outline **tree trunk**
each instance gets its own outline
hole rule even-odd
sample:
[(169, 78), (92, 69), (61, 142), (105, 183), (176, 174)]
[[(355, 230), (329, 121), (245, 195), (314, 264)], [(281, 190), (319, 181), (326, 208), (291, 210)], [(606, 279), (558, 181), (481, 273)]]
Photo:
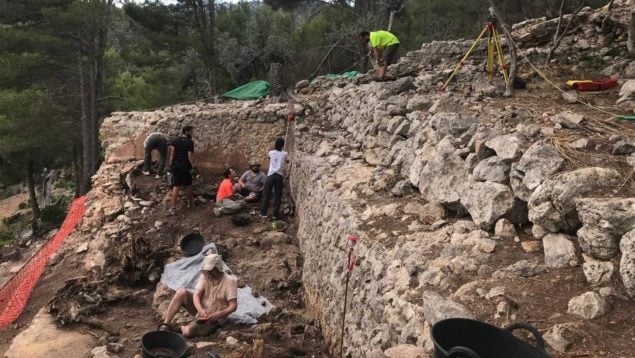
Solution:
[(201, 56), (206, 68), (207, 76), (207, 80), (210, 84), (214, 93), (216, 91), (215, 76), (216, 57), (214, 44), (215, 38), (215, 0), (196, 0), (191, 3), (192, 6), (196, 28), (199, 34), (202, 53)]
[(567, 33), (570, 27), (578, 13), (586, 6), (586, 0), (582, 1), (580, 6), (571, 16), (567, 22), (565, 26), (561, 32), (561, 23), (563, 16), (565, 0), (561, 0), (560, 13), (558, 22), (552, 45), (549, 50), (545, 61), (545, 65), (548, 65), (553, 55), (559, 46), (562, 40)]
[(631, 0), (630, 2), (631, 6), (631, 12), (630, 21), (628, 29), (628, 37), (627, 46), (628, 50), (631, 54), (635, 53), (635, 0)]
[(359, 50), (360, 58), (359, 62), (360, 66), (360, 72), (365, 74), (368, 70), (369, 58), (368, 54), (369, 52), (369, 48), (367, 44), (361, 41), (359, 41)]
[(80, 191), (82, 172), (81, 168), (82, 156), (80, 151), (79, 151), (77, 143), (74, 142), (72, 145), (72, 152), (73, 158), (72, 162), (74, 182), (74, 197), (78, 197), (81, 195), (81, 191)]
[(41, 217), (41, 213), (37, 198), (35, 185), (34, 170), (34, 164), (32, 160), (29, 160), (27, 167), (27, 183), (29, 194), (29, 198), (32, 210), (32, 231), (34, 235), (37, 231)]
[(88, 101), (86, 73), (84, 60), (82, 55), (80, 53), (78, 65), (79, 66), (80, 106), (81, 137), (82, 141), (82, 158), (79, 188), (80, 195), (86, 194), (90, 189), (90, 179), (91, 175), (90, 170), (92, 166), (92, 139), (90, 119), (88, 107)]
[(105, 9), (103, 14), (105, 25), (96, 31), (93, 38), (87, 38), (80, 42), (80, 50), (78, 62), (78, 69), (80, 81), (80, 96), (82, 148), (81, 152), (82, 158), (79, 191), (80, 195), (86, 194), (91, 189), (91, 178), (96, 173), (99, 162), (99, 114), (97, 100), (100, 95), (103, 79), (104, 58), (107, 45), (108, 31), (111, 21), (112, 0), (104, 1)]
[(387, 31), (391, 31), (393, 26), (394, 18), (396, 12), (395, 10), (391, 10), (390, 12), (388, 26)]
[(368, 16), (366, 15), (371, 14), (374, 12), (375, 4), (375, 0), (355, 0), (354, 5), (355, 13), (359, 16)]
[(283, 93), (284, 89), (282, 83), (282, 63), (271, 63), (268, 76), (270, 84), (270, 96), (276, 103), (280, 102), (281, 98), (280, 98)]
[(510, 28), (504, 16), (499, 10), (496, 0), (488, 0), (498, 21), (499, 28), (502, 28), (505, 35), (507, 39), (508, 48), (510, 53), (510, 64), (509, 79), (506, 85), (505, 96), (512, 96), (514, 91), (514, 87), (513, 86), (515, 77), (517, 76), (517, 53), (516, 48), (513, 41)]

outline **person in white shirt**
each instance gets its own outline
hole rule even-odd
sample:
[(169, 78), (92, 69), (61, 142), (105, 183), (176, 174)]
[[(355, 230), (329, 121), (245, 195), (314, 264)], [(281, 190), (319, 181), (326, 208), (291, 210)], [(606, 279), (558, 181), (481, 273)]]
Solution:
[(276, 138), (274, 146), (274, 150), (269, 151), (268, 155), (269, 159), (269, 168), (263, 192), (263, 199), (261, 209), (261, 218), (267, 218), (270, 198), (273, 190), (274, 196), (274, 201), (273, 214), (274, 218), (279, 219), (281, 218), (280, 209), (282, 198), (282, 194), (284, 186), (284, 170), (285, 164), (289, 162), (287, 152), (283, 150), (285, 142), (284, 138)]

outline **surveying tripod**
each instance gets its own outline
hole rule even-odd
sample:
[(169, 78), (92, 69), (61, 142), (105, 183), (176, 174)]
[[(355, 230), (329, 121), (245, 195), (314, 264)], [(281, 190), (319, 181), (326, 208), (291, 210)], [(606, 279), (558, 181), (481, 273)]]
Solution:
[(500, 37), (496, 27), (497, 22), (496, 18), (491, 16), (482, 31), (464, 56), (457, 65), (448, 79), (440, 89), (442, 91), (446, 89), (449, 84), (463, 66), (466, 60), (482, 38), (486, 33), (488, 34), (487, 57), (487, 72), (489, 81), (493, 80), (494, 72), (494, 61), (496, 56), (498, 62), (500, 71), (502, 72), (506, 85), (509, 80), (507, 72), (505, 60), (500, 40)]

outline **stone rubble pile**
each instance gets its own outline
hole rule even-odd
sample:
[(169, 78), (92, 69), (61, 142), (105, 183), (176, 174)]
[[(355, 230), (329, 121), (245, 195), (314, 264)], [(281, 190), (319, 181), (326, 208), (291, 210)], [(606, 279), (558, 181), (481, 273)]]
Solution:
[[(485, 79), (476, 62), (467, 62), (457, 79), (454, 93), (438, 93), (437, 89), (471, 41), (425, 43), (421, 51), (410, 52), (388, 72), (397, 78), (384, 82), (372, 82), (366, 74), (355, 80), (318, 78), (297, 88), (312, 108), (320, 108), (312, 124), (296, 126), (294, 177), (292, 182), (300, 219), (299, 236), (306, 261), (304, 280), (310, 304), (318, 307), (325, 336), (333, 347), (338, 346), (339, 306), (337, 298), (343, 296), (341, 238), (352, 231), (361, 234), (357, 275), (353, 275), (355, 318), (350, 318), (345, 345), (352, 356), (379, 357), (392, 354), (388, 347), (411, 343), (430, 351), (429, 326), (442, 317), (474, 317), (471, 305), (485, 301), (494, 306), (498, 323), (516, 318), (519, 306), (508, 295), (485, 296), (499, 284), (533, 276), (537, 279), (557, 270), (574, 270), (587, 279), (586, 292), (571, 292), (558, 311), (570, 314), (571, 319), (593, 319), (610, 313), (615, 299), (635, 299), (635, 185), (631, 177), (635, 170), (635, 152), (628, 147), (635, 140), (627, 129), (617, 129), (610, 138), (585, 138), (584, 132), (592, 131), (594, 119), (573, 110), (537, 116), (534, 111), (519, 105), (496, 106), (492, 98), (500, 95), (501, 84), (484, 85)], [(606, 54), (605, 37), (624, 43), (623, 3), (616, 2), (617, 8), (602, 31), (597, 28), (607, 11), (584, 9), (559, 54), (580, 51), (622, 62), (624, 57)], [(551, 38), (554, 22), (534, 21), (517, 26), (527, 54), (540, 52)], [(563, 132), (574, 135), (568, 147), (612, 159), (585, 166), (573, 165), (571, 159), (553, 139)], [(551, 327), (548, 340), (555, 351), (563, 351), (580, 341), (574, 323)], [(526, 253), (526, 258), (501, 264), (495, 258), (512, 243)], [(622, 67), (613, 66), (613, 74), (627, 74)]]

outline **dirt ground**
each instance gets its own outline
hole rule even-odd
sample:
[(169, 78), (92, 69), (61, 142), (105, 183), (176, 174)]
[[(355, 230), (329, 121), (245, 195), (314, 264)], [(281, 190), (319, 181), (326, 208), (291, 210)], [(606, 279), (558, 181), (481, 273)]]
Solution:
[(4, 219), (10, 216), (19, 209), (20, 204), (27, 201), (28, 196), (26, 193), (22, 193), (10, 197), (5, 199), (0, 200), (0, 230), (4, 225)]
[[(132, 230), (137, 235), (143, 235), (158, 220), (165, 222), (172, 239), (167, 242), (154, 242), (159, 246), (169, 245), (172, 257), (166, 261), (181, 258), (178, 246), (179, 238), (197, 228), (206, 239), (207, 243), (214, 242), (219, 248), (228, 266), (239, 279), (239, 285), (248, 284), (256, 294), (264, 296), (275, 306), (270, 313), (260, 318), (258, 324), (252, 326), (232, 324), (227, 324), (211, 336), (190, 340), (192, 357), (209, 357), (208, 352), (216, 353), (220, 357), (327, 357), (319, 325), (307, 315), (303, 301), (302, 276), (302, 257), (295, 241), (293, 218), (288, 218), (285, 225), (279, 225), (278, 229), (284, 226), (289, 238), (286, 242), (265, 242), (260, 239), (262, 232), (272, 231), (272, 222), (259, 220), (256, 215), (251, 215), (250, 225), (243, 227), (234, 226), (229, 217), (216, 218), (212, 212), (212, 205), (209, 200), (205, 203), (199, 201), (192, 209), (180, 208), (174, 216), (169, 216), (162, 206), (157, 205), (156, 214), (143, 221)], [(132, 287), (120, 287), (133, 293), (128, 298), (108, 305), (105, 311), (96, 313), (89, 318), (99, 323), (99, 327), (83, 324), (70, 324), (67, 328), (83, 331), (95, 337), (97, 346), (112, 342), (122, 343), (124, 349), (117, 356), (132, 357), (140, 352), (140, 339), (145, 333), (155, 330), (160, 322), (160, 315), (152, 307), (155, 285), (146, 283)], [(24, 312), (18, 321), (0, 333), (0, 357), (6, 351), (13, 337), (26, 327), (38, 310), (49, 302), (52, 293), (64, 286), (65, 282), (82, 271), (83, 258), (74, 253), (55, 266), (49, 267), (38, 284)], [(167, 193), (167, 188), (162, 188), (164, 182), (151, 177), (138, 177), (138, 197), (144, 198), (155, 192)], [(207, 191), (202, 183), (194, 192)], [(235, 338), (239, 343), (232, 343), (229, 337)], [(256, 207), (250, 207), (244, 210), (249, 211)], [(262, 356), (253, 354), (262, 351)]]

